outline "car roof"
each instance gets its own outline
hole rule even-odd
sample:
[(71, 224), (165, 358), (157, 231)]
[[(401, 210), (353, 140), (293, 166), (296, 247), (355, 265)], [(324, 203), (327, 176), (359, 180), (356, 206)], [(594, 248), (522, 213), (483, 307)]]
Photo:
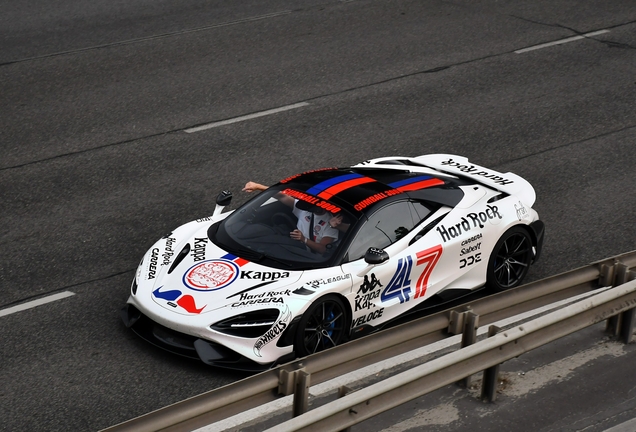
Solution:
[[(279, 185), (291, 189), (290, 195), (302, 200), (309, 200), (332, 204), (345, 210), (357, 216), (372, 211), (376, 204), (384, 204), (394, 200), (409, 197), (433, 202), (453, 207), (463, 198), (463, 192), (459, 189), (460, 185), (473, 184), (442, 173), (434, 173), (429, 169), (424, 172), (407, 168), (403, 169), (370, 167), (349, 167), (345, 168), (327, 168), (309, 171), (289, 177), (280, 181)], [(295, 195), (292, 191), (301, 192)]]

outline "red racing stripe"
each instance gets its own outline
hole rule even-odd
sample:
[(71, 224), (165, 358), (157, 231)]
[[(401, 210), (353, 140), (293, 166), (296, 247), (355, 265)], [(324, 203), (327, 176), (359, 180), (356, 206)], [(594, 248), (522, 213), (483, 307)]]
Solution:
[(355, 178), (335, 185), (330, 187), (319, 194), (318, 193), (318, 197), (327, 200), (338, 193), (351, 188), (359, 185), (377, 181), (369, 177), (362, 177), (360, 178)]
[(439, 185), (443, 185), (445, 181), (435, 178), (429, 179), (414, 183), (403, 186), (397, 188), (397, 190), (404, 192), (418, 190)]

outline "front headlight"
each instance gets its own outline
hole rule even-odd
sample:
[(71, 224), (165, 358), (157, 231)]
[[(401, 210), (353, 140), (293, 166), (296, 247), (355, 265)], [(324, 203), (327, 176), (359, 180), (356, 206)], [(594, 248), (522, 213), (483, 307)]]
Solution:
[(136, 295), (137, 290), (138, 286), (137, 282), (137, 278), (134, 278), (131, 285), (131, 293), (134, 295)]
[(136, 295), (137, 290), (138, 286), (138, 281), (141, 275), (142, 268), (143, 262), (143, 257), (139, 264), (132, 282), (131, 287), (131, 291), (133, 295)]
[(215, 331), (233, 336), (248, 338), (255, 338), (260, 336), (267, 332), (275, 323), (280, 313), (280, 309), (266, 309), (262, 310), (248, 312), (231, 317), (211, 325), (210, 328)]

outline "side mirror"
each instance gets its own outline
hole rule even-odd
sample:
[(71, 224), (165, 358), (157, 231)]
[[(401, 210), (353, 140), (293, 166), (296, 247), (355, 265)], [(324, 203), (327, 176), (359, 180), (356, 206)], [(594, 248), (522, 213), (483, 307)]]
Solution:
[(367, 264), (367, 266), (359, 272), (357, 274), (358, 278), (366, 274), (375, 266), (383, 263), (389, 260), (389, 256), (387, 252), (380, 248), (370, 247), (365, 254), (364, 260)]
[(377, 265), (381, 264), (385, 262), (389, 259), (389, 255), (382, 249), (370, 247), (365, 254), (364, 259), (367, 264), (372, 265)]
[(223, 207), (229, 205), (232, 199), (232, 193), (228, 190), (224, 190), (217, 196), (216, 200), (216, 204)]
[(216, 206), (214, 211), (213, 216), (220, 214), (224, 207), (225, 207), (231, 203), (232, 198), (232, 194), (229, 190), (224, 190), (217, 196), (216, 201)]

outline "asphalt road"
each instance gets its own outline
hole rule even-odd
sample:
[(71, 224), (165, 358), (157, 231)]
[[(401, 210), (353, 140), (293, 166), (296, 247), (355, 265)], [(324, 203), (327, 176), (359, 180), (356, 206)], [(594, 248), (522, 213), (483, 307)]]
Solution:
[[(118, 317), (139, 259), (156, 239), (181, 224), (212, 213), (215, 195), (224, 188), (235, 192), (233, 207), (247, 199), (239, 190), (248, 179), (270, 184), (291, 174), (322, 166), (344, 166), (377, 156), (458, 153), (476, 163), (523, 176), (535, 186), (538, 198), (535, 207), (548, 227), (543, 259), (531, 270), (530, 279), (539, 279), (636, 248), (634, 177), (632, 169), (636, 164), (636, 9), (631, 1), (428, 1), (388, 0), (332, 1), (139, 1), (93, 2), (32, 0), (0, 3), (0, 310), (66, 291), (75, 295), (0, 318), (0, 430), (97, 430), (241, 378), (240, 374), (219, 371), (157, 351), (125, 330)], [(190, 133), (189, 128), (302, 103), (300, 107)], [(517, 50), (582, 35), (580, 39), (523, 52)]]

